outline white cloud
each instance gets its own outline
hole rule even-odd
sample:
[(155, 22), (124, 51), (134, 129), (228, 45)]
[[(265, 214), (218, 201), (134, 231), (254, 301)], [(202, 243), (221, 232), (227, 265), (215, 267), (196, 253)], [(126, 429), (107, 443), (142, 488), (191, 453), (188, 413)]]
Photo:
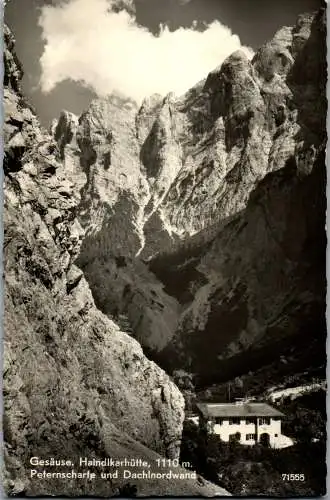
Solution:
[[(157, 92), (164, 95), (171, 91), (180, 95), (203, 78), (231, 53), (241, 47), (239, 37), (233, 34), (229, 28), (216, 21), (209, 25), (204, 32), (181, 28), (171, 33), (167, 27), (163, 27), (159, 36), (155, 36), (145, 28), (137, 25), (133, 14), (126, 11), (114, 12), (109, 9), (109, 0), (69, 0), (66, 4), (43, 7), (39, 21), (45, 42), (45, 49), (41, 59), (42, 74), (41, 87), (45, 93), (50, 91), (60, 82), (68, 78), (92, 87), (98, 95), (104, 96), (114, 91), (118, 91), (140, 102), (144, 97)], [(242, 48), (251, 55), (251, 49)]]

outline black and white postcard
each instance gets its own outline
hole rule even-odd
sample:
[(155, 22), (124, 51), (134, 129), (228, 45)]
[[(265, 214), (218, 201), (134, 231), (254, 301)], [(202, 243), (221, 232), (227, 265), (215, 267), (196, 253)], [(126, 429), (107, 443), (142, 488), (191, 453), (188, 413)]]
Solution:
[(3, 26), (3, 274), (4, 278), (3, 367), (3, 406), (4, 490), (8, 497), (233, 497), (316, 497), (326, 495), (326, 218), (327, 77), (326, 4), (318, 0), (6, 0)]

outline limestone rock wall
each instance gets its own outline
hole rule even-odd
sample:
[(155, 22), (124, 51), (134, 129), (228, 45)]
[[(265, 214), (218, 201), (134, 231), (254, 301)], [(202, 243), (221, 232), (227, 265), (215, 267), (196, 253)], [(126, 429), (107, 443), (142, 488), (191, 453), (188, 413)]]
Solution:
[[(84, 240), (78, 263), (84, 271), (98, 306), (109, 315), (127, 314), (136, 336), (143, 345), (158, 355), (163, 351), (164, 359), (175, 359), (174, 353), (181, 351), (184, 360), (200, 356), (202, 346), (218, 345), (213, 354), (223, 359), (239, 353), (268, 337), (269, 312), (262, 313), (263, 321), (255, 310), (271, 310), (276, 321), (289, 323), (288, 332), (297, 332), (301, 328), (293, 313), (284, 314), (284, 294), (300, 307), (308, 296), (311, 303), (322, 304), (324, 299), (320, 276), (325, 268), (319, 268), (313, 253), (297, 254), (287, 263), (285, 255), (275, 251), (271, 234), (281, 232), (281, 244), (289, 248), (293, 243), (286, 228), (302, 227), (306, 230), (297, 231), (296, 246), (315, 239), (315, 248), (323, 244), (324, 210), (324, 178), (320, 164), (325, 145), (326, 93), (326, 44), (325, 11), (301, 15), (294, 27), (284, 27), (249, 60), (244, 53), (237, 51), (182, 97), (151, 95), (138, 110), (131, 104), (116, 105), (116, 96), (104, 101), (96, 101), (79, 120), (76, 155), (87, 178), (77, 216), (90, 235)], [(310, 275), (320, 283), (311, 293), (307, 280), (301, 277), (304, 265), (299, 259), (307, 259)], [(269, 271), (267, 289), (257, 296), (257, 274)], [(106, 147), (112, 159), (106, 168), (103, 162), (105, 143), (109, 134), (118, 138)], [(226, 311), (242, 300), (240, 311), (229, 320)], [(289, 288), (285, 294), (278, 284), (277, 271)], [(308, 198), (320, 200), (308, 211)], [(120, 180), (124, 170), (128, 178), (123, 185)], [(264, 212), (257, 211), (254, 204), (261, 205), (260, 197)], [(248, 228), (236, 235), (237, 227), (244, 228), (247, 223)], [(266, 197), (264, 185), (274, 194)], [(291, 208), (295, 199), (301, 211)], [(316, 312), (310, 314), (315, 320), (322, 313)], [(264, 262), (264, 269), (256, 265), (257, 261)], [(301, 195), (307, 204), (299, 202)]]
[[(36, 117), (20, 93), (19, 80), (21, 73), (14, 52), (14, 39), (5, 27), (5, 85), (4, 164), (5, 178), (4, 201), (4, 265), (5, 287), (4, 390), (5, 489), (9, 495), (35, 495), (112, 496), (123, 486), (123, 481), (97, 481), (30, 480), (30, 456), (64, 458), (76, 461), (79, 456), (94, 458), (107, 456), (121, 458), (133, 456), (150, 459), (154, 467), (157, 453), (173, 458), (178, 456), (184, 413), (184, 398), (163, 370), (145, 357), (139, 344), (96, 308), (88, 285), (82, 272), (74, 263), (85, 233), (76, 217), (80, 201), (80, 194), (62, 162), (62, 152), (53, 138), (41, 128)], [(187, 480), (173, 482), (173, 494), (214, 494), (214, 486)], [(153, 482), (154, 494), (163, 494), (169, 484), (165, 481)], [(150, 487), (139, 481), (138, 493)]]

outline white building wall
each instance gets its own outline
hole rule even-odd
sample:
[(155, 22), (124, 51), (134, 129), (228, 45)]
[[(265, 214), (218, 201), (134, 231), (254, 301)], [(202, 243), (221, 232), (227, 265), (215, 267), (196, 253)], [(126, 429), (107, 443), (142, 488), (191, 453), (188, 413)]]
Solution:
[(268, 433), (270, 438), (270, 445), (271, 447), (275, 447), (276, 443), (278, 440), (281, 434), (281, 421), (279, 420), (270, 419), (270, 425), (265, 424), (259, 425), (258, 426), (258, 438), (260, 442), (260, 435), (264, 433)]
[(245, 444), (255, 444), (254, 441), (246, 441), (246, 434), (255, 434), (255, 424), (247, 424), (243, 418), (240, 424), (234, 424), (230, 425), (228, 420), (224, 420), (222, 424), (215, 424), (213, 430), (214, 433), (220, 436), (223, 441), (228, 442), (230, 434), (236, 434), (237, 432), (241, 433), (241, 442)]
[(273, 447), (279, 449), (281, 449), (289, 447), (294, 445), (295, 443), (295, 441), (291, 438), (282, 434), (280, 434), (278, 438), (274, 443)]
[(283, 447), (285, 441), (285, 446), (290, 446), (294, 442), (281, 434), (281, 420), (270, 419), (270, 424), (263, 424), (259, 425), (260, 420), (258, 417), (258, 424), (257, 429), (255, 423), (250, 423), (246, 424), (246, 419), (241, 419), (240, 424), (229, 424), (229, 420), (223, 420), (222, 424), (214, 424), (209, 421), (210, 431), (219, 436), (224, 442), (229, 442), (230, 435), (240, 433), (241, 435), (240, 444), (251, 445), (257, 444), (255, 440), (246, 440), (246, 434), (258, 434), (257, 440), (260, 441), (260, 436), (264, 433), (269, 434), (270, 446), (276, 448)]

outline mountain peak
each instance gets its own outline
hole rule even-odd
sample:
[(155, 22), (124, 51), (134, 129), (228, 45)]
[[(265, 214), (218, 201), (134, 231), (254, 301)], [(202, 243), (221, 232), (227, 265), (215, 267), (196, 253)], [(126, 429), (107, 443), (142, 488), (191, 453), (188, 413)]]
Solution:
[[(112, 285), (100, 299), (100, 306), (106, 310), (119, 302), (120, 309), (126, 304), (125, 289), (130, 288), (134, 305), (130, 309), (131, 319), (135, 322), (133, 311), (145, 307), (149, 322), (136, 323), (136, 336), (149, 348), (161, 350), (186, 323), (193, 324), (199, 306), (194, 302), (184, 318), (180, 318), (177, 303), (161, 291), (151, 292), (146, 283), (131, 285), (138, 265), (135, 258), (150, 259), (186, 245), (198, 245), (215, 237), (216, 232), (248, 209), (250, 197), (268, 175), (292, 167), (296, 177), (311, 176), (316, 160), (316, 153), (323, 143), (324, 119), (324, 87), (310, 73), (310, 64), (314, 74), (324, 74), (322, 18), (315, 15), (301, 18), (297, 26), (279, 30), (271, 41), (264, 44), (250, 60), (244, 51), (235, 51), (203, 81), (178, 99), (171, 93), (164, 98), (156, 94), (145, 99), (137, 112), (127, 114), (124, 108), (118, 112), (105, 105), (100, 122), (97, 106), (92, 106), (87, 115), (80, 119), (79, 141), (80, 149), (78, 153), (89, 179), (83, 195), (85, 209), (81, 218), (88, 232), (95, 235), (84, 246), (81, 258), (86, 271), (93, 281), (96, 292), (103, 287), (102, 272), (95, 278), (94, 267), (88, 256), (104, 240), (108, 241), (104, 267), (111, 267)], [(125, 268), (122, 275), (111, 263), (111, 255), (131, 258), (130, 271)], [(152, 293), (156, 293), (166, 319), (159, 324), (159, 312), (152, 305)], [(106, 238), (109, 231), (117, 235), (113, 243)]]
[[(74, 464), (79, 456), (99, 460), (107, 455), (119, 461), (135, 456), (150, 463), (150, 471), (159, 474), (156, 460), (178, 459), (184, 414), (184, 400), (182, 394), (162, 369), (146, 358), (138, 342), (119, 328), (117, 324), (97, 309), (90, 289), (81, 270), (74, 264), (85, 234), (75, 215), (84, 208), (80, 201), (80, 178), (73, 176), (81, 166), (75, 155), (74, 139), (80, 136), (74, 127), (93, 125), (89, 123), (79, 123), (72, 113), (62, 112), (54, 131), (62, 152), (61, 160), (55, 140), (41, 127), (36, 117), (21, 96), (18, 85), (22, 73), (13, 51), (13, 39), (9, 31), (5, 29), (5, 78), (4, 101), (5, 106), (4, 133), (4, 217), (5, 321), (4, 386), (5, 402), (4, 431), (5, 465), (4, 487), (8, 495), (36, 496), (41, 495), (69, 496), (79, 494), (86, 496), (115, 496), (127, 483), (120, 477), (115, 483), (96, 477), (95, 481), (75, 480), (74, 484), (47, 477), (40, 483), (32, 479), (26, 461), (27, 456), (64, 458)], [(201, 484), (196, 480), (171, 480), (171, 494), (179, 496), (213, 496), (218, 492), (228, 494), (225, 490), (209, 483)], [(154, 482), (136, 481), (141, 496), (150, 494), (150, 488), (160, 496), (168, 493), (168, 479), (158, 479)], [(85, 203), (86, 190), (81, 197)]]

